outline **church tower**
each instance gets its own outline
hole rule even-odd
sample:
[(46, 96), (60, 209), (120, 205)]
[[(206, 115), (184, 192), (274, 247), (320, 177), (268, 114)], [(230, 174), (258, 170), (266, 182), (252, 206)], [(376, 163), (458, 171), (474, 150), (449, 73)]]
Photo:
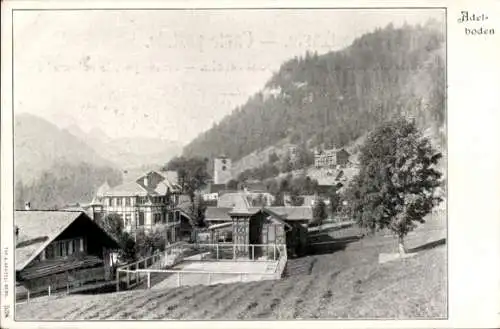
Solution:
[(231, 159), (225, 156), (221, 156), (214, 159), (214, 173), (213, 177), (214, 181), (214, 184), (225, 184), (230, 180), (232, 179), (232, 174)]

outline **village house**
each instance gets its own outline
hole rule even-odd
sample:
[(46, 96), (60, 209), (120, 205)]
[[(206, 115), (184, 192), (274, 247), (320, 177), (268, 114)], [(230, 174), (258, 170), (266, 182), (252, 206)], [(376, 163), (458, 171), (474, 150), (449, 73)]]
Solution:
[(173, 210), (173, 214), (174, 220), (178, 225), (178, 240), (188, 240), (192, 239), (193, 230), (196, 226), (195, 220), (191, 214), (193, 205), (190, 196), (185, 194), (183, 195), (179, 195), (179, 200), (177, 205)]
[(59, 211), (15, 210), (15, 256), (16, 282), (19, 287), (23, 287), (33, 295), (50, 290), (83, 288), (88, 284), (105, 283), (114, 280), (112, 259), (111, 254), (119, 248), (118, 243), (90, 218), (85, 213), (77, 211)]
[(151, 171), (136, 179), (112, 188), (105, 184), (98, 189), (96, 196), (91, 205), (93, 215), (94, 219), (99, 219), (110, 214), (114, 214), (120, 217), (124, 224), (124, 229), (130, 232), (138, 230), (149, 230), (157, 228), (163, 228), (167, 229), (167, 233), (171, 240), (176, 240), (176, 235), (178, 235), (180, 223), (175, 220), (173, 210), (179, 202), (179, 197), (181, 192), (181, 188), (177, 183), (170, 180), (161, 174), (155, 171)]
[(259, 257), (270, 250), (265, 250), (265, 247), (249, 248), (244, 246), (249, 244), (258, 245), (285, 244), (290, 256), (303, 254), (307, 247), (307, 224), (312, 218), (312, 209), (309, 207), (263, 207), (259, 208), (253, 207), (251, 208), (235, 208), (231, 210), (229, 214), (231, 218), (232, 228), (232, 242), (239, 247), (236, 248), (237, 256), (244, 257), (250, 257), (250, 252), (252, 252), (251, 258)]
[[(275, 207), (263, 205), (258, 207), (252, 206), (245, 193), (233, 193), (226, 199), (222, 199), (217, 207), (207, 207), (205, 214), (205, 221), (208, 227), (206, 241), (210, 243), (229, 242), (236, 244), (286, 244), (291, 253), (301, 253), (307, 242), (307, 228), (312, 219), (312, 207), (307, 206), (299, 207)], [(253, 253), (257, 252), (256, 256), (262, 255), (263, 251), (254, 250)], [(240, 254), (249, 256), (243, 249)]]

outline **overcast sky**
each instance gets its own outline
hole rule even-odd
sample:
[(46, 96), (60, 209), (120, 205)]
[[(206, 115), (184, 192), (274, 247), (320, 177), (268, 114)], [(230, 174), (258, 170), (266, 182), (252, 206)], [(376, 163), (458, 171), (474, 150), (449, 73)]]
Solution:
[(424, 23), (430, 18), (444, 20), (443, 11), (433, 10), (302, 10), (162, 11), (112, 11), (14, 12), (14, 75), (15, 111), (36, 114), (62, 127), (77, 124), (84, 132), (97, 127), (112, 137), (135, 136), (160, 137), (186, 143), (230, 113), (236, 106), (244, 104), (248, 97), (260, 90), (282, 62), (297, 55), (304, 55), (307, 49), (321, 54), (347, 46), (357, 37), (378, 27), (383, 27), (392, 21), (394, 25)]

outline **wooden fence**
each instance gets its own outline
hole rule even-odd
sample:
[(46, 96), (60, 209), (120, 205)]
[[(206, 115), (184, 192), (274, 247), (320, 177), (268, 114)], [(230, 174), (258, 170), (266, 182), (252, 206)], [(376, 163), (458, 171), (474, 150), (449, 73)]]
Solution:
[[(117, 271), (117, 279), (116, 288), (118, 292), (123, 285), (126, 290), (137, 286), (146, 281), (146, 288), (151, 289), (152, 275), (163, 275), (162, 278), (165, 279), (172, 276), (176, 277), (176, 287), (203, 284), (208, 284), (236, 282), (242, 282), (266, 279), (280, 279), (284, 272), (288, 258), (287, 254), (286, 245), (231, 245), (232, 255), (230, 259), (223, 257), (224, 251), (229, 246), (220, 244), (200, 244), (188, 245), (181, 242), (172, 253), (175, 257), (169, 257), (170, 261), (166, 261), (167, 257), (163, 258), (161, 254), (157, 254), (134, 263), (121, 267)], [(176, 270), (172, 268), (180, 263), (192, 254), (201, 256), (198, 258), (190, 258), (191, 261), (207, 261), (256, 262), (262, 261), (270, 263), (274, 269), (272, 272), (230, 271), (225, 272), (221, 271), (201, 270), (196, 271), (188, 270)], [(274, 255), (273, 259), (262, 260), (236, 257), (236, 252), (233, 251), (238, 247), (243, 247), (253, 251), (258, 247), (265, 247), (273, 251)], [(150, 263), (148, 259), (152, 257), (158, 257), (157, 260)], [(215, 259), (206, 256), (213, 253), (216, 255)], [(155, 264), (148, 267), (147, 264)], [(142, 267), (138, 264), (145, 264)]]
[[(125, 285), (125, 289), (130, 289), (142, 283), (147, 279), (150, 280), (139, 270), (146, 269), (150, 270), (159, 269), (163, 269), (167, 267), (172, 267), (181, 262), (184, 257), (186, 242), (177, 242), (177, 243), (167, 246), (164, 251), (156, 253), (132, 263), (124, 265), (118, 268), (116, 272), (116, 290), (119, 291), (121, 285)], [(124, 276), (120, 275), (123, 273), (127, 274)]]
[(96, 286), (104, 285), (110, 283), (105, 281), (105, 274), (104, 267), (92, 268), (84, 269), (74, 272), (70, 275), (66, 272), (53, 275), (47, 278), (35, 287), (29, 288), (22, 286), (16, 287), (16, 303), (23, 302), (30, 302), (32, 298), (58, 296), (86, 290)]

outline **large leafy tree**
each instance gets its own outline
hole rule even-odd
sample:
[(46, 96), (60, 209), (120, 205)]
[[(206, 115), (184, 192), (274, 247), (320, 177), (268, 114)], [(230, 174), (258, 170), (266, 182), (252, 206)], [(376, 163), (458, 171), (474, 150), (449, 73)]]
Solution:
[(316, 201), (313, 207), (313, 223), (319, 225), (321, 225), (325, 219), (327, 219), (328, 216), (326, 204), (322, 198), (320, 198), (320, 199)]
[(205, 226), (205, 212), (207, 207), (205, 202), (200, 194), (195, 194), (191, 203), (190, 202), (189, 212), (191, 216), (194, 220), (195, 221), (194, 226), (198, 227), (202, 227)]
[(360, 164), (360, 172), (353, 180), (346, 194), (349, 211), (360, 226), (365, 227), (373, 231), (380, 229), (390, 229), (398, 238), (400, 254), (406, 253), (404, 242), (405, 236), (416, 227), (418, 223), (424, 223), (424, 218), (441, 199), (435, 193), (440, 184), (442, 174), (434, 168), (441, 156), (432, 146), (428, 138), (424, 137), (416, 127), (415, 123), (400, 118), (381, 125), (370, 134), (361, 149)]
[(130, 262), (134, 261), (137, 257), (135, 250), (136, 248), (136, 243), (132, 237), (128, 233), (124, 231), (124, 226), (122, 218), (118, 214), (114, 213), (110, 213), (101, 219), (97, 220), (97, 224), (101, 226), (104, 230), (116, 240), (120, 246), (119, 256), (120, 260), (126, 262)]
[(206, 182), (209, 177), (208, 170), (207, 172), (208, 159), (206, 158), (195, 157), (191, 158), (180, 157), (176, 157), (169, 162), (163, 169), (176, 171), (178, 175), (178, 180), (183, 190), (183, 192), (190, 196), (193, 201), (194, 199), (195, 192), (206, 185)]
[(116, 213), (110, 213), (105, 216), (101, 219), (97, 220), (97, 223), (110, 235), (118, 241), (120, 241), (121, 238), (124, 230), (124, 224), (122, 219), (121, 216)]

